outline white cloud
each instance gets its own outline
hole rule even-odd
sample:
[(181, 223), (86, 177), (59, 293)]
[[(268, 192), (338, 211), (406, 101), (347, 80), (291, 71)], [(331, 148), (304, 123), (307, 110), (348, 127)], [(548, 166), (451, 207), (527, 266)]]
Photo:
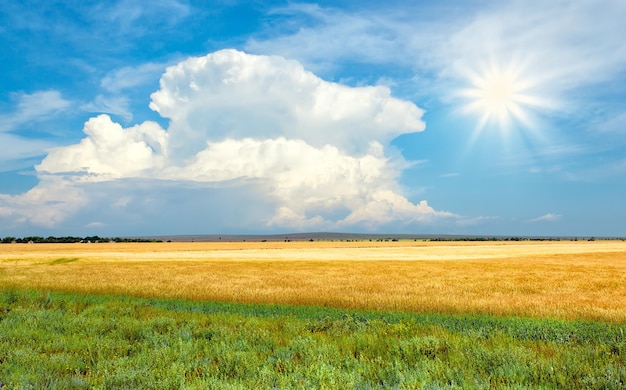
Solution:
[(358, 208), (354, 209), (348, 217), (342, 222), (348, 225), (363, 224), (386, 224), (397, 221), (397, 222), (410, 223), (414, 222), (423, 223), (428, 223), (440, 218), (454, 218), (459, 217), (451, 213), (436, 211), (430, 207), (425, 200), (421, 201), (417, 204), (412, 203), (402, 196), (390, 190), (375, 190), (368, 194), (365, 200)]
[[(105, 113), (120, 116), (125, 122), (129, 122), (134, 118), (130, 108), (133, 100), (130, 96), (137, 97), (141, 91), (151, 85), (157, 85), (160, 76), (163, 74), (166, 64), (160, 63), (149, 62), (136, 66), (128, 66), (117, 69), (108, 73), (101, 79), (100, 84), (104, 93), (97, 95), (92, 101), (82, 105), (81, 109), (85, 111), (96, 113)], [(151, 90), (155, 87), (150, 87)]]
[[(422, 111), (412, 103), (391, 97), (389, 89), (381, 86), (352, 88), (322, 80), (296, 62), (279, 57), (255, 56), (232, 50), (224, 50), (203, 57), (191, 58), (167, 69), (161, 80), (161, 89), (153, 94), (151, 107), (171, 121), (167, 131), (151, 121), (125, 129), (106, 115), (91, 118), (84, 126), (85, 137), (80, 143), (52, 150), (36, 169), (42, 179), (40, 186), (50, 186), (49, 177), (73, 190), (70, 194), (84, 193), (85, 202), (93, 198), (95, 183), (116, 182), (123, 184), (147, 179), (177, 183), (197, 182), (210, 193), (233, 187), (253, 192), (258, 202), (238, 205), (248, 215), (261, 218), (253, 222), (273, 227), (307, 228), (374, 227), (389, 223), (422, 224), (457, 217), (452, 213), (437, 211), (424, 201), (414, 204), (400, 194), (396, 180), (406, 163), (397, 154), (387, 155), (385, 147), (396, 135), (423, 130)], [(106, 198), (125, 209), (134, 199), (119, 194), (120, 186), (98, 186), (99, 190), (116, 191)], [(273, 216), (254, 208), (274, 206)], [(64, 203), (59, 203), (58, 214), (68, 211)], [(28, 193), (12, 200), (15, 207), (17, 200), (33, 196)], [(206, 207), (218, 208), (221, 204), (211, 204)], [(31, 222), (43, 223), (30, 217)]]
[(85, 225), (85, 228), (101, 228), (106, 226), (107, 225), (103, 223), (98, 221), (93, 221), (95, 222), (91, 222)]
[(190, 9), (188, 5), (176, 0), (159, 0), (151, 1), (149, 5), (142, 1), (138, 0), (121, 0), (113, 4), (99, 5), (95, 7), (94, 13), (108, 22), (109, 26), (113, 23), (115, 28), (121, 33), (125, 35), (144, 35), (147, 31), (147, 27), (153, 27), (161, 25), (171, 26), (178, 23), (189, 15)]
[(31, 94), (23, 93), (14, 93), (10, 95), (12, 100), (15, 104), (13, 110), (8, 113), (0, 114), (0, 143), (2, 150), (0, 154), (0, 171), (10, 170), (32, 166), (32, 161), (25, 160), (46, 154), (47, 149), (53, 146), (52, 142), (39, 139), (28, 138), (22, 135), (24, 128), (31, 128), (35, 125), (41, 127), (40, 123), (50, 119), (68, 109), (71, 103), (63, 98), (59, 92), (54, 90), (38, 91)]
[(563, 100), (565, 91), (611, 80), (626, 67), (626, 44), (619, 33), (626, 13), (626, 3), (612, 0), (571, 2), (558, 0), (544, 3), (541, 7), (525, 2), (502, 3), (477, 16), (450, 36), (450, 44), (442, 49), (442, 55), (451, 55), (457, 68), (474, 68), (479, 64), (488, 65), (489, 60), (502, 63), (513, 62), (523, 65), (531, 80), (542, 93), (557, 93)]
[(441, 98), (466, 83), (468, 72), (479, 73), (494, 63), (500, 67), (514, 66), (522, 70), (521, 78), (525, 81), (525, 92), (536, 98), (535, 102), (544, 108), (574, 111), (581, 109), (572, 91), (582, 95), (593, 93), (587, 86), (613, 82), (626, 69), (626, 42), (621, 33), (626, 15), (626, 2), (618, 0), (580, 1), (553, 0), (542, 2), (541, 6), (529, 1), (482, 2), (478, 8), (473, 2), (448, 4), (438, 2), (431, 5), (402, 6), (402, 13), (387, 8), (383, 11), (378, 7), (364, 7), (357, 12), (349, 13), (339, 9), (297, 4), (275, 10), (290, 20), (298, 22), (303, 27), (293, 31), (267, 31), (263, 38), (252, 38), (245, 47), (252, 52), (276, 53), (300, 60), (312, 69), (337, 69), (345, 63), (393, 64), (392, 71), (401, 68), (415, 73), (414, 84), (427, 89), (425, 95), (432, 93)]
[(11, 95), (12, 99), (17, 103), (14, 111), (10, 113), (0, 115), (0, 132), (4, 132), (18, 130), (22, 125), (45, 120), (66, 109), (70, 106), (70, 102), (64, 99), (59, 91), (53, 90), (37, 91), (31, 94), (23, 93), (15, 93)]
[(529, 220), (529, 222), (552, 222), (560, 220), (562, 216), (562, 215), (559, 214), (549, 213), (539, 217)]
[(156, 82), (164, 70), (166, 64), (149, 62), (136, 66), (127, 66), (108, 73), (101, 81), (101, 87), (110, 92), (116, 93), (153, 82)]
[(457, 219), (456, 224), (461, 227), (475, 226), (480, 225), (491, 222), (501, 220), (501, 217), (493, 216), (477, 216), (479, 217), (465, 218)]
[(7, 225), (18, 224), (28, 224), (46, 227), (54, 227), (78, 210), (87, 203), (83, 192), (79, 187), (70, 185), (61, 178), (50, 177), (41, 181), (37, 186), (23, 194), (17, 195), (10, 195), (0, 194), (0, 218), (10, 221)]
[(88, 112), (97, 113), (106, 113), (120, 116), (127, 122), (131, 120), (133, 116), (129, 109), (129, 99), (123, 96), (111, 96), (97, 95), (93, 101), (81, 106), (81, 109)]
[(302, 67), (300, 63), (279, 57), (255, 56), (232, 50), (222, 50), (204, 57), (192, 58), (167, 69), (161, 80), (161, 89), (152, 95), (151, 108), (172, 121), (168, 130), (177, 143), (171, 144), (172, 153), (185, 155), (199, 151), (206, 140), (212, 141), (227, 138), (277, 138), (300, 139), (317, 148), (330, 144), (349, 151), (365, 151), (373, 140), (385, 145), (398, 135), (409, 132), (422, 131), (425, 126), (421, 118), (423, 111), (412, 103), (391, 97), (389, 89), (383, 86), (354, 88), (324, 81)]
[(51, 143), (45, 141), (28, 139), (10, 134), (4, 133), (0, 133), (0, 145), (2, 145), (2, 152), (0, 155), (0, 172), (7, 168), (7, 170), (14, 169), (8, 167), (21, 166), (18, 160), (22, 160), (46, 154), (46, 150), (53, 146)]
[(301, 27), (291, 34), (287, 33), (272, 36), (266, 40), (251, 38), (246, 45), (246, 49), (253, 52), (279, 54), (289, 58), (297, 58), (316, 70), (322, 70), (332, 67), (334, 61), (347, 59), (375, 63), (387, 63), (392, 57), (394, 61), (400, 59), (402, 64), (406, 64), (406, 58), (401, 58), (396, 51), (405, 51), (407, 47), (402, 43), (404, 22), (398, 23), (387, 18), (372, 14), (359, 14), (347, 13), (338, 9), (324, 8), (316, 5), (306, 4), (292, 4), (286, 7), (278, 8), (272, 12), (297, 20), (304, 19), (306, 23), (302, 22), (298, 23)]
[[(300, 140), (289, 140), (282, 138), (258, 141), (248, 138), (237, 140), (230, 139), (217, 143), (211, 143), (183, 168), (168, 169), (164, 173), (165, 177), (202, 181), (226, 181), (244, 178), (263, 180), (269, 188), (270, 193), (280, 206), (277, 214), (269, 223), (273, 225), (293, 224), (302, 227), (306, 225), (317, 226), (328, 225), (328, 221), (321, 216), (329, 213), (334, 220), (341, 219), (343, 214), (359, 206), (372, 196), (372, 192), (382, 188), (394, 188), (397, 171), (384, 155), (380, 144), (373, 142), (368, 153), (360, 155), (349, 155), (334, 146), (326, 145), (318, 149)], [(361, 222), (354, 217), (349, 217), (344, 222)], [(373, 218), (379, 215), (371, 215), (370, 221), (377, 221)]]
[(48, 174), (81, 173), (87, 176), (79, 176), (81, 181), (98, 181), (132, 177), (153, 177), (152, 172), (164, 167), (164, 156), (167, 146), (167, 133), (157, 124), (153, 122), (148, 122), (126, 129), (113, 121), (105, 114), (92, 118), (85, 123), (84, 131), (87, 136), (78, 144), (57, 148), (51, 151), (48, 155), (36, 168), (38, 172)]

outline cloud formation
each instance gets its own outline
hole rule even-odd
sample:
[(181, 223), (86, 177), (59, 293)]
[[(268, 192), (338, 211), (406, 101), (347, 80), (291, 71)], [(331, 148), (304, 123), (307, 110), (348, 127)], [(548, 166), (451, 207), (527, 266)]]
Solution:
[(552, 222), (560, 220), (562, 216), (559, 214), (551, 213), (549, 213), (530, 220), (530, 222)]
[(23, 194), (17, 195), (10, 195), (0, 194), (0, 219), (4, 219), (9, 227), (15, 227), (22, 224), (26, 224), (50, 228), (55, 226), (64, 220), (87, 203), (81, 188), (71, 185), (61, 178), (49, 177), (40, 182), (37, 186)]
[(167, 134), (159, 125), (153, 122), (145, 122), (141, 124), (124, 130), (121, 125), (112, 121), (109, 116), (105, 114), (92, 118), (86, 122), (83, 131), (87, 136), (78, 144), (57, 148), (51, 151), (45, 159), (35, 168), (39, 172), (51, 174), (77, 173), (84, 174), (73, 180), (84, 181), (104, 181), (125, 178), (153, 177), (152, 171), (163, 167), (164, 151), (167, 141)]
[(172, 153), (186, 155), (191, 151), (185, 148), (195, 146), (197, 153), (206, 140), (212, 141), (227, 138), (276, 138), (299, 139), (316, 148), (329, 144), (350, 152), (365, 153), (372, 141), (386, 144), (400, 134), (424, 130), (425, 125), (421, 118), (423, 111), (412, 103), (391, 97), (389, 88), (378, 86), (353, 88), (325, 81), (304, 69), (300, 63), (275, 56), (256, 56), (233, 50), (222, 50), (203, 57), (191, 58), (167, 69), (160, 82), (161, 89), (153, 94), (150, 107), (172, 122), (168, 130), (176, 141), (172, 145)]
[(297, 4), (279, 8), (274, 12), (305, 26), (293, 31), (269, 31), (262, 38), (250, 38), (245, 49), (255, 52), (271, 52), (297, 59), (313, 69), (323, 70), (340, 68), (344, 63), (393, 64), (408, 71), (410, 78), (401, 83), (421, 86), (421, 92), (409, 87), (408, 93), (429, 95), (433, 93), (444, 99), (454, 96), (453, 90), (468, 83), (470, 73), (480, 73), (491, 66), (518, 69), (527, 94), (543, 97), (538, 107), (546, 109), (589, 110), (580, 105), (581, 97), (590, 94), (589, 86), (612, 82), (621, 75), (626, 64), (626, 43), (619, 32), (626, 16), (626, 3), (618, 0), (578, 1), (554, 0), (543, 2), (539, 8), (535, 3), (521, 1), (487, 1), (481, 8), (472, 3), (402, 5), (400, 13), (387, 10), (383, 13), (376, 7), (365, 7), (355, 14), (336, 8)]
[(19, 168), (23, 168), (32, 164), (28, 159), (45, 154), (45, 150), (53, 145), (50, 141), (42, 140), (36, 140), (24, 136), (25, 131), (39, 126), (43, 122), (67, 110), (71, 105), (70, 101), (64, 99), (59, 91), (53, 90), (43, 90), (29, 94), (23, 92), (10, 94), (11, 99), (14, 103), (13, 109), (6, 113), (0, 114), (0, 144), (2, 148), (0, 155), (0, 172)]
[(136, 66), (126, 66), (116, 70), (107, 73), (100, 83), (102, 88), (107, 91), (113, 93), (117, 93), (143, 85), (157, 79), (160, 74), (162, 74), (165, 64), (149, 62)]
[[(353, 87), (325, 81), (303, 68), (300, 63), (279, 57), (251, 55), (233, 50), (222, 50), (203, 57), (190, 58), (167, 69), (160, 82), (160, 89), (152, 95), (151, 108), (170, 121), (167, 130), (152, 121), (125, 128), (104, 114), (90, 119), (84, 125), (85, 138), (76, 144), (53, 149), (36, 169), (42, 181), (41, 187), (61, 184), (86, 197), (75, 208), (87, 203), (95, 185), (100, 189), (118, 190), (116, 186), (103, 186), (98, 183), (123, 181), (127, 183), (141, 182), (197, 183), (209, 191), (234, 187), (254, 193), (260, 206), (273, 205), (273, 214), (259, 213), (251, 203), (239, 205), (255, 222), (277, 228), (306, 228), (376, 227), (387, 224), (429, 223), (457, 217), (452, 213), (437, 211), (423, 201), (413, 204), (400, 193), (397, 179), (406, 162), (396, 153), (389, 153), (389, 142), (399, 135), (424, 130), (423, 111), (412, 103), (392, 97), (388, 88), (383, 86)], [(27, 203), (35, 195), (27, 193), (16, 197), (0, 198), (5, 217), (16, 213), (6, 211)], [(50, 216), (49, 221), (57, 221), (66, 210), (63, 202), (59, 202), (58, 215)], [(35, 225), (43, 222), (29, 214), (19, 213), (21, 219), (27, 219)], [(220, 203), (204, 206), (219, 209)]]
[(60, 92), (55, 90), (46, 90), (44, 91), (37, 91), (31, 94), (23, 93), (16, 93), (12, 94), (12, 98), (16, 103), (15, 111), (5, 114), (0, 114), (0, 132), (16, 131), (24, 124), (41, 121), (47, 119), (56, 114), (66, 109), (70, 106), (70, 102), (63, 98)]
[[(45, 151), (53, 145), (46, 141), (28, 139), (8, 133), (0, 133), (0, 145), (3, 145), (2, 153), (0, 155), (0, 172), (20, 168), (24, 168), (23, 163), (24, 160), (45, 154)], [(32, 167), (32, 163), (29, 162), (26, 166)], [(4, 145), (10, 145), (10, 147), (4, 147)]]

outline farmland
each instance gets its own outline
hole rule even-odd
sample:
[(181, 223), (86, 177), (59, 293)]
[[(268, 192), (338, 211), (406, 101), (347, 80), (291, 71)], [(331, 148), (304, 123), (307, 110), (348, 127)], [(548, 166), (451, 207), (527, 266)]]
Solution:
[(626, 383), (626, 247), (623, 241), (469, 243), (465, 242), (336, 242), (312, 242), (12, 244), (0, 245), (0, 387), (17, 388), (487, 388), (497, 387), (622, 389)]
[(367, 242), (285, 242), (93, 244), (0, 245), (0, 281), (4, 287), (72, 292), (186, 299), (190, 300), (325, 306), (344, 308), (468, 314), (512, 315), (546, 318), (595, 320), (626, 323), (626, 243), (621, 241), (493, 243)]

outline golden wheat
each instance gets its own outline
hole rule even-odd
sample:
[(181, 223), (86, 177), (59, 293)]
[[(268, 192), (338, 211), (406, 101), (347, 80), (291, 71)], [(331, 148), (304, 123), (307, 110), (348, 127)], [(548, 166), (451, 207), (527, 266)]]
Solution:
[(626, 322), (626, 243), (618, 241), (574, 242), (469, 243), (465, 242), (362, 242), (171, 243), (123, 244), (12, 244), (0, 246), (0, 285), (9, 288), (30, 288), (79, 292), (242, 302), (332, 306), (346, 308), (397, 310), (421, 312), (476, 313)]

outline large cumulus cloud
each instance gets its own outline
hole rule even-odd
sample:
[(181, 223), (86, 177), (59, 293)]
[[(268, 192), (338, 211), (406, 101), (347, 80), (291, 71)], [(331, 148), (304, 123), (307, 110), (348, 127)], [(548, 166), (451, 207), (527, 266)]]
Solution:
[[(325, 81), (305, 69), (297, 62), (278, 57), (251, 55), (233, 50), (222, 50), (203, 57), (190, 58), (167, 69), (160, 81), (160, 89), (152, 94), (150, 107), (170, 122), (166, 130), (152, 121), (124, 128), (105, 114), (92, 118), (84, 126), (85, 138), (76, 144), (55, 149), (36, 167), (42, 188), (52, 182), (72, 188), (72, 194), (90, 194), (88, 187), (108, 182), (195, 183), (206, 188), (207, 192), (225, 188), (251, 192), (258, 201), (238, 206), (264, 226), (299, 228), (375, 227), (390, 223), (424, 223), (455, 216), (450, 213), (433, 210), (424, 200), (414, 205), (400, 193), (397, 178), (406, 162), (396, 153), (390, 153), (389, 142), (398, 135), (424, 130), (423, 111), (412, 103), (392, 97), (388, 88), (382, 86), (352, 87)], [(41, 223), (18, 210), (20, 199), (33, 195), (0, 198), (0, 207), (5, 216), (18, 215), (34, 224)], [(110, 195), (121, 200), (124, 186), (98, 186), (116, 190)], [(255, 206), (266, 207), (269, 203), (273, 208), (271, 214), (259, 213)], [(71, 212), (77, 213), (91, 199), (82, 199)], [(204, 208), (218, 208), (222, 205), (212, 197), (212, 204), (203, 204)], [(54, 222), (62, 218), (63, 209), (55, 216)]]
[(192, 58), (168, 69), (161, 79), (161, 89), (153, 94), (150, 107), (172, 121), (169, 130), (172, 137), (172, 154), (184, 156), (191, 151), (198, 152), (207, 140), (213, 141), (228, 138), (276, 138), (299, 139), (314, 147), (333, 145), (350, 152), (365, 152), (372, 141), (384, 143), (403, 133), (425, 130), (421, 118), (423, 111), (412, 103), (393, 98), (388, 88), (380, 86), (352, 88), (340, 84), (327, 82), (307, 71), (297, 61), (290, 61), (281, 57), (255, 56), (232, 50), (223, 50), (204, 57)]

